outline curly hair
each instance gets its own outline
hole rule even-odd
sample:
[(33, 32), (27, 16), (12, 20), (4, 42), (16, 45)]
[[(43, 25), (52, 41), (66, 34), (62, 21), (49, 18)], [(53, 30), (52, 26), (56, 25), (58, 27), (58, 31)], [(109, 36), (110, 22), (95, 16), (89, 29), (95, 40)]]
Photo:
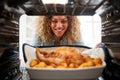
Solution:
[[(51, 44), (50, 41), (55, 39), (55, 35), (52, 31), (50, 27), (50, 23), (52, 16), (39, 16), (36, 22), (36, 34), (40, 39), (43, 43)], [(78, 16), (67, 16), (68, 20), (68, 28), (64, 35), (63, 34), (62, 40), (65, 42), (70, 43), (70, 44), (79, 42), (81, 37), (80, 29), (79, 25), (80, 23), (77, 17)]]

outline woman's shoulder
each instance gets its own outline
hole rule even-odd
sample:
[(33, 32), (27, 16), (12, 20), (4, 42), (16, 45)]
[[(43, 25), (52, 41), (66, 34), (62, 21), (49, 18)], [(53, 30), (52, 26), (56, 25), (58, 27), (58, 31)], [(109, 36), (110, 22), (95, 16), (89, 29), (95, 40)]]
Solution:
[(41, 41), (40, 36), (39, 38), (36, 34), (36, 36), (34, 36), (32, 40), (32, 44), (33, 46), (37, 46), (41, 45)]

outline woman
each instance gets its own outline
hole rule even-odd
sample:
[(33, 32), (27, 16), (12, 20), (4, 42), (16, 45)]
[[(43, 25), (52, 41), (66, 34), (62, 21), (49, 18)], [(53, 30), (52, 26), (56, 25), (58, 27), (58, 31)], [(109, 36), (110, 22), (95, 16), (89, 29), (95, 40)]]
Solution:
[(34, 43), (35, 46), (48, 45), (53, 45), (68, 44), (79, 44), (77, 43), (81, 44), (81, 36), (80, 32), (79, 21), (76, 16), (41, 16), (37, 19), (36, 24), (36, 34), (35, 38)]

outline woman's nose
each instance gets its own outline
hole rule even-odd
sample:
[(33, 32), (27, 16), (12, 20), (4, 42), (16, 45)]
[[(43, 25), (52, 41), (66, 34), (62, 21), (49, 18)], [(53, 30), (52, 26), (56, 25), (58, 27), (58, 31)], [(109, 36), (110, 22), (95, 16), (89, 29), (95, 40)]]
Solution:
[(62, 23), (60, 22), (58, 22), (57, 25), (58, 28), (61, 28), (62, 27)]

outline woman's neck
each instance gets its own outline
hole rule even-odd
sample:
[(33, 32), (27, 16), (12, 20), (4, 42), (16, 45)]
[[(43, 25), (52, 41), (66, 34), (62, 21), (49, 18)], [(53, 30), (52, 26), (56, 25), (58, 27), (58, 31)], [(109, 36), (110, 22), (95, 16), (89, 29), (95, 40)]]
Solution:
[(55, 38), (54, 44), (60, 44), (61, 37), (56, 37), (58, 38)]

